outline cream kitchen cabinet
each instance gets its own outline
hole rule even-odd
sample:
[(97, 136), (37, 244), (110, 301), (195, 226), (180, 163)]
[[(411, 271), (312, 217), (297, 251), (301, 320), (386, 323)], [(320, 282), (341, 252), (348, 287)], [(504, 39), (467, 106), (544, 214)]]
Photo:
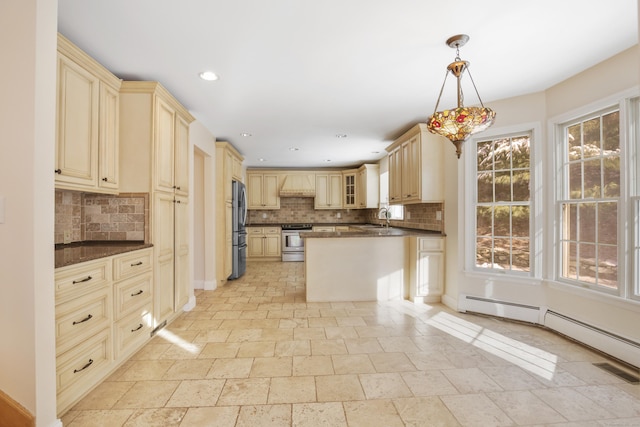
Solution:
[(443, 293), (444, 279), (444, 263), (445, 237), (409, 237), (409, 278), (408, 295), (410, 300), (417, 303), (427, 303), (440, 302)]
[(247, 195), (248, 201), (247, 208), (255, 210), (280, 209), (279, 186), (279, 175), (274, 173), (252, 172), (247, 172)]
[(275, 258), (280, 259), (281, 255), (281, 227), (247, 227), (247, 255), (248, 259), (252, 259), (271, 260)]
[(55, 269), (55, 318), (57, 409), (58, 414), (62, 414), (105, 378), (151, 338), (152, 284), (153, 280), (152, 271), (153, 248), (149, 248)]
[(158, 82), (136, 81), (124, 81), (122, 85), (120, 95), (120, 116), (121, 141), (120, 160), (121, 192), (150, 192), (150, 240), (156, 248), (154, 252), (153, 326), (157, 327), (176, 318), (188, 300), (190, 274), (187, 264), (189, 249), (185, 230), (189, 223), (187, 211), (189, 190), (189, 125), (194, 119), (184, 107)]
[(242, 175), (242, 166), (243, 158), (239, 152), (229, 143), (225, 141), (216, 141), (216, 193), (215, 197), (216, 203), (216, 222), (215, 226), (216, 234), (216, 282), (217, 286), (221, 286), (225, 283), (232, 272), (232, 180), (244, 182)]
[(356, 195), (356, 208), (363, 209), (378, 208), (379, 202), (379, 164), (365, 164), (358, 168), (357, 173), (356, 187), (355, 191)]
[(358, 170), (353, 169), (342, 171), (343, 177), (343, 183), (344, 187), (343, 194), (343, 208), (348, 209), (357, 207), (356, 200), (356, 179), (358, 174)]
[(342, 209), (342, 192), (343, 188), (342, 179), (343, 177), (341, 172), (336, 172), (334, 173), (324, 173), (316, 174), (316, 195), (314, 201), (314, 205), (315, 209)]
[(389, 200), (391, 204), (404, 204), (434, 202), (442, 202), (444, 198), (443, 167), (443, 148), (446, 141), (428, 132), (425, 124), (418, 124), (405, 133), (387, 148), (389, 161)]
[(58, 35), (57, 118), (55, 180), (57, 188), (106, 193), (119, 193), (119, 91), (122, 81), (74, 45), (62, 35)]

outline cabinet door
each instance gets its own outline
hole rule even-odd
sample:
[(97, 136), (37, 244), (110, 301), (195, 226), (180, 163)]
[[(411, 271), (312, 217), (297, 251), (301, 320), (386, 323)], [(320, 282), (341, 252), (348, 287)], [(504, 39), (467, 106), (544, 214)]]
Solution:
[(181, 117), (176, 115), (175, 144), (175, 161), (174, 182), (176, 194), (184, 196), (189, 196), (189, 124)]
[(280, 200), (278, 192), (279, 191), (278, 180), (278, 175), (269, 175), (265, 174), (263, 177), (262, 196), (263, 206), (270, 209), (280, 209)]
[(330, 182), (330, 186), (329, 207), (333, 209), (342, 209), (342, 174), (331, 174), (329, 177)]
[(314, 205), (316, 209), (324, 209), (328, 208), (329, 204), (329, 192), (330, 190), (329, 175), (321, 174), (316, 174), (316, 195), (314, 199)]
[(358, 171), (356, 185), (356, 200), (358, 208), (365, 208), (367, 203), (366, 197), (367, 193), (366, 170)]
[(174, 192), (174, 149), (175, 127), (175, 113), (173, 109), (159, 97), (156, 97), (155, 108), (155, 146), (154, 151), (155, 155), (155, 159), (154, 163), (155, 169), (154, 173), (156, 190), (167, 191)]
[(265, 234), (264, 241), (264, 256), (268, 257), (281, 256), (281, 238), (280, 234)]
[(441, 296), (443, 289), (444, 253), (440, 252), (428, 252), (420, 251), (418, 256), (416, 292), (416, 296), (424, 297), (433, 296)]
[(155, 266), (154, 277), (155, 281), (154, 294), (154, 309), (155, 327), (159, 324), (173, 313), (174, 306), (174, 198), (172, 194), (158, 192), (155, 196), (154, 203), (154, 211), (153, 218), (154, 222), (153, 231), (153, 239), (155, 259)]
[(402, 155), (402, 197), (404, 201), (420, 200), (420, 176), (421, 172), (420, 165), (420, 136), (418, 134), (401, 145)]
[(263, 178), (264, 178), (262, 174), (249, 174), (247, 177), (247, 197), (248, 209), (260, 209), (264, 208), (263, 203), (262, 191), (263, 187)]
[(389, 155), (389, 199), (390, 203), (401, 203), (402, 197), (402, 157), (400, 148), (395, 148)]
[(56, 183), (67, 184), (74, 186), (97, 187), (97, 181), (98, 141), (99, 79), (63, 55), (59, 55), (58, 62), (57, 111), (56, 172)]
[(266, 237), (262, 234), (252, 234), (247, 236), (247, 258), (260, 257), (264, 257), (264, 247), (263, 243)]
[(356, 188), (355, 173), (344, 174), (344, 179), (343, 208), (352, 208), (356, 207)]
[(188, 301), (189, 297), (190, 281), (189, 258), (189, 238), (188, 231), (189, 227), (188, 214), (188, 199), (181, 197), (177, 197), (175, 205), (175, 215), (174, 219), (175, 241), (174, 248), (175, 264), (175, 294), (174, 311), (179, 311)]
[(101, 188), (117, 191), (119, 186), (119, 93), (115, 90), (105, 84), (100, 83), (99, 110), (99, 149), (98, 186)]

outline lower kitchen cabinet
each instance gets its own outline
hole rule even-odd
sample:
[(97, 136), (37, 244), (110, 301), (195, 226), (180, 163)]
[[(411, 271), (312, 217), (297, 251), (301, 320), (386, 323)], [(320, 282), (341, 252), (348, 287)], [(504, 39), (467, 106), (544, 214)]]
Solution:
[(444, 281), (444, 255), (445, 237), (411, 237), (409, 240), (409, 279), (408, 294), (410, 300), (417, 303), (425, 303), (440, 302), (443, 291)]
[(247, 258), (249, 259), (270, 260), (281, 257), (281, 227), (247, 227)]
[(97, 384), (105, 378), (150, 339), (153, 321), (152, 317), (153, 297), (153, 274), (152, 270), (153, 248), (149, 248), (59, 268), (55, 272), (55, 302), (57, 413), (61, 415), (79, 400)]

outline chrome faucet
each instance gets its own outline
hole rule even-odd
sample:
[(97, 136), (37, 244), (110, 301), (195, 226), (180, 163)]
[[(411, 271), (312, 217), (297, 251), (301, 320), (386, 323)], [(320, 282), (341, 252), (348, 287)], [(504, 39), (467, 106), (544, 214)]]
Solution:
[(386, 221), (386, 225), (385, 223), (386, 228), (389, 228), (390, 224), (390, 221), (391, 213), (388, 208), (389, 207), (382, 207), (379, 211), (378, 219), (379, 218), (380, 220), (381, 214), (382, 216), (384, 213), (384, 217)]

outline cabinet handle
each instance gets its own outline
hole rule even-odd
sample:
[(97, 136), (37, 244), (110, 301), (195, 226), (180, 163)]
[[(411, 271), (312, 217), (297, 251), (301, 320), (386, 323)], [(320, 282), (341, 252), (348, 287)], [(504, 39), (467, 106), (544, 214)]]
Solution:
[(179, 190), (182, 188), (179, 186), (175, 186), (174, 184), (173, 189)]
[(138, 327), (134, 329), (131, 330), (131, 332), (135, 332), (139, 330), (143, 327), (143, 324), (140, 323)]
[(55, 171), (53, 171), (57, 174), (61, 174), (62, 173), (61, 169), (55, 169)]
[(73, 321), (73, 325), (75, 325), (83, 323), (91, 319), (92, 319), (93, 316), (90, 313), (88, 316), (83, 319), (79, 321)]
[(102, 178), (103, 183), (104, 182), (108, 182), (108, 178), (107, 177), (103, 177), (105, 178)]
[(90, 281), (91, 279), (92, 281), (92, 276), (87, 276), (86, 278), (78, 280), (74, 280), (72, 283), (72, 284), (76, 284)]
[(179, 200), (174, 201), (179, 204), (182, 202)]
[(93, 359), (89, 359), (88, 363), (85, 365), (80, 369), (74, 369), (74, 371), (72, 372), (76, 373), (80, 372), (84, 370), (93, 364)]
[(177, 190), (181, 190), (181, 186), (177, 186), (175, 187)]
[(144, 262), (140, 261), (136, 263), (133, 263), (132, 262), (131, 267), (142, 265), (143, 263)]
[(131, 295), (132, 297), (137, 296), (143, 293), (143, 290), (140, 290), (136, 293), (132, 293)]

